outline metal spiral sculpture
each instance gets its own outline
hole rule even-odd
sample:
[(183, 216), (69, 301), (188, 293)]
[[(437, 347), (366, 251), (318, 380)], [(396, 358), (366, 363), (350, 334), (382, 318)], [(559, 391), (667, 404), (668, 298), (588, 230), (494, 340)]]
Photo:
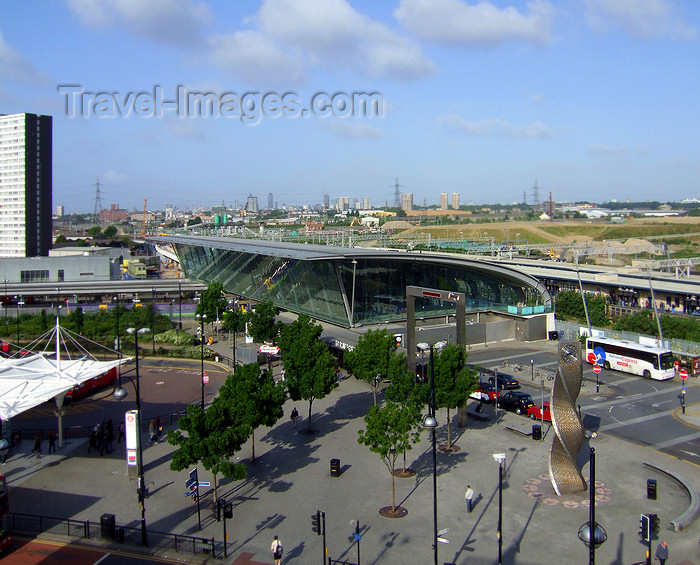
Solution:
[(583, 376), (582, 351), (580, 342), (559, 342), (559, 361), (552, 392), (550, 407), (552, 422), (555, 433), (550, 453), (549, 472), (552, 486), (559, 495), (587, 490), (586, 483), (577, 464), (577, 456), (584, 442), (584, 428), (579, 414), (576, 408), (576, 401), (580, 391)]

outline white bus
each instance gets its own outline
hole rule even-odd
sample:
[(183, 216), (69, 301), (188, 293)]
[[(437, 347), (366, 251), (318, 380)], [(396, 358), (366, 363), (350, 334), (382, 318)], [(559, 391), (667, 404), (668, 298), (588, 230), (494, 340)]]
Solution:
[(608, 370), (612, 369), (642, 376), (648, 379), (661, 380), (672, 379), (675, 375), (673, 354), (669, 349), (610, 338), (596, 337), (586, 339), (586, 359), (589, 363), (601, 365)]

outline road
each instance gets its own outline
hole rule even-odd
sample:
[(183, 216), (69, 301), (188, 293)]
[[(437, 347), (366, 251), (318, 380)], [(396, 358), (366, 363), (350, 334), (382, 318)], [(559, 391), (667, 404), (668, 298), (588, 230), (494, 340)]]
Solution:
[[(584, 362), (584, 384), (578, 399), (584, 424), (587, 430), (607, 433), (645, 447), (650, 447), (689, 462), (700, 465), (700, 431), (678, 420), (673, 414), (679, 410), (682, 384), (679, 378), (668, 381), (653, 381), (625, 373), (603, 369), (599, 375), (600, 393), (596, 394), (596, 376), (591, 365)], [(468, 362), (486, 369), (496, 369), (519, 379), (524, 391), (529, 392), (538, 403), (541, 392), (541, 378), (545, 379), (546, 399), (553, 382), (547, 378), (556, 370), (557, 358), (556, 352), (525, 347), (517, 350), (490, 347), (468, 355)], [(686, 406), (698, 401), (697, 384), (688, 381), (686, 388)], [(523, 371), (514, 371), (514, 364), (523, 364)], [(508, 367), (502, 367), (503, 361), (508, 361)]]

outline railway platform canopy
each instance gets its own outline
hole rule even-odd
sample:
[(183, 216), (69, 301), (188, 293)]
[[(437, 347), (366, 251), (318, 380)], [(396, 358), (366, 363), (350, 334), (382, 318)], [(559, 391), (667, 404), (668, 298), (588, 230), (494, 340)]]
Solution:
[[(163, 235), (146, 238), (156, 243), (170, 244), (175, 251), (186, 276), (202, 283), (221, 282), (225, 291), (253, 300), (271, 300), (277, 307), (296, 313), (305, 313), (314, 318), (344, 327), (352, 327), (382, 323), (406, 321), (406, 287), (410, 285), (464, 293), (467, 313), (493, 311), (524, 316), (550, 313), (553, 307), (551, 296), (543, 283), (515, 268), (485, 260), (434, 253), (409, 252), (389, 249), (350, 248), (223, 237)], [(453, 306), (431, 298), (416, 301), (416, 316), (424, 317), (453, 314)]]

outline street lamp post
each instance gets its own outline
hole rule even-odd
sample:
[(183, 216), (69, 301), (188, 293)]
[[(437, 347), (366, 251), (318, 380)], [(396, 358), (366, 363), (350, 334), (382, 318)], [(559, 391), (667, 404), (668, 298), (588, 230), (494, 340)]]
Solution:
[[(137, 440), (138, 446), (139, 471), (137, 492), (141, 513), (141, 542), (143, 546), (147, 546), (147, 532), (145, 512), (145, 500), (146, 486), (144, 473), (142, 441), (141, 434), (141, 403), (140, 388), (138, 335), (149, 332), (149, 328), (142, 328), (138, 330), (134, 328), (127, 328), (126, 332), (134, 335), (135, 345), (136, 403), (138, 418), (138, 436)], [(120, 400), (126, 397), (126, 391), (121, 386), (114, 391), (114, 396)]]
[(179, 330), (182, 330), (182, 296), (181, 285), (181, 281), (178, 281), (178, 285), (179, 305)]
[[(541, 426), (543, 430), (544, 428), (544, 397), (545, 393), (544, 384), (544, 379), (541, 379), (542, 402), (541, 417)], [(550, 407), (550, 420), (551, 418), (551, 405)]]
[(430, 367), (430, 383), (431, 391), (429, 401), (429, 413), (423, 419), (423, 427), (431, 431), (432, 439), (433, 479), (433, 541), (434, 565), (438, 565), (438, 537), (437, 514), (437, 477), (436, 434), (437, 422), (435, 414), (435, 390), (433, 360), (433, 346), (423, 343), (421, 343), (416, 346), (423, 351), (429, 347), (430, 351), (429, 363)]
[(201, 355), (201, 407), (204, 411), (205, 401), (204, 378), (204, 324), (206, 320), (206, 314), (198, 314), (194, 317), (200, 322), (200, 333)]
[(607, 534), (604, 528), (595, 522), (595, 449), (590, 447), (590, 457), (589, 496), (589, 521), (585, 523), (579, 528), (578, 535), (579, 539), (589, 548), (589, 565), (595, 565), (595, 549), (604, 543), (607, 539)]
[(155, 326), (154, 328), (155, 320), (155, 295), (156, 289), (152, 287), (152, 297), (151, 320), (152, 344), (152, 351), (155, 356), (155, 347)]
[(531, 381), (535, 382), (534, 381), (534, 359), (531, 359)]
[(502, 501), (503, 479), (503, 468), (506, 458), (505, 454), (501, 453), (497, 454), (493, 454), (494, 459), (499, 463), (499, 491), (498, 514), (497, 539), (498, 541), (498, 561), (499, 565), (502, 565), (502, 539), (503, 535), (502, 528)]
[(120, 362), (118, 366), (118, 387), (121, 388), (121, 343), (119, 331), (119, 310), (120, 306), (119, 297), (119, 293), (115, 296), (116, 306), (115, 314), (116, 316), (115, 343), (115, 347), (118, 352), (118, 357)]
[(19, 350), (20, 336), (20, 306), (25, 304), (23, 300), (22, 302), (22, 298), (20, 294), (18, 297), (17, 308), (17, 346)]

